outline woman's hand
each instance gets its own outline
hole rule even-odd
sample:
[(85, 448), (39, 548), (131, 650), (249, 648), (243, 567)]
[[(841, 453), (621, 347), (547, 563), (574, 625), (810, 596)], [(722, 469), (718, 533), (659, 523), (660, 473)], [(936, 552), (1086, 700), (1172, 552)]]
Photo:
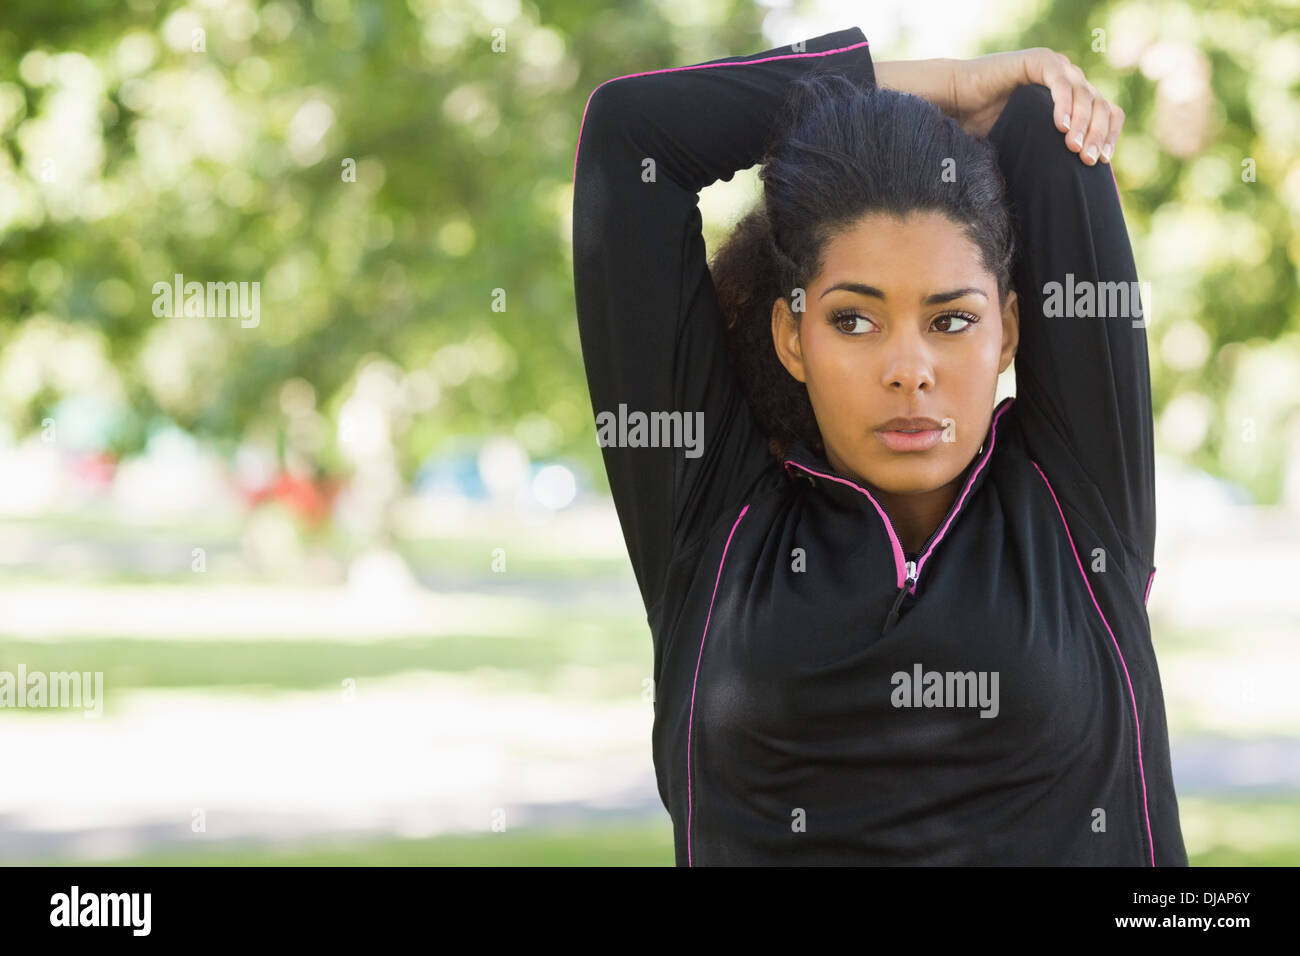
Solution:
[(1125, 113), (1119, 106), (1109, 103), (1086, 79), (1082, 71), (1066, 57), (1047, 48), (1039, 47), (1019, 51), (993, 54), (967, 60), (952, 60), (951, 87), (948, 105), (938, 104), (970, 133), (987, 137), (1013, 90), (1024, 84), (1040, 84), (1049, 88), (1053, 97), (1057, 127), (1065, 135), (1067, 148), (1077, 153), (1086, 165), (1110, 161), (1125, 119)]
[(931, 101), (972, 135), (987, 137), (1013, 91), (1022, 84), (1040, 84), (1048, 87), (1054, 97), (1056, 125), (1065, 137), (1066, 147), (1079, 155), (1083, 163), (1109, 162), (1126, 116), (1121, 108), (1106, 101), (1086, 79), (1082, 71), (1061, 54), (1042, 47), (992, 54), (968, 60), (940, 59), (880, 62), (874, 64), (877, 86), (904, 91)]

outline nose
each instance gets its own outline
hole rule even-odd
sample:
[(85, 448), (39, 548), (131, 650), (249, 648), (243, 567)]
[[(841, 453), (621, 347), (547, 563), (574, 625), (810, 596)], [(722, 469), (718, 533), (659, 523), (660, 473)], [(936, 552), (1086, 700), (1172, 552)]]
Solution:
[(932, 363), (923, 342), (903, 337), (902, 341), (891, 343), (889, 352), (882, 368), (882, 382), (887, 388), (908, 393), (923, 389), (933, 389), (934, 377)]

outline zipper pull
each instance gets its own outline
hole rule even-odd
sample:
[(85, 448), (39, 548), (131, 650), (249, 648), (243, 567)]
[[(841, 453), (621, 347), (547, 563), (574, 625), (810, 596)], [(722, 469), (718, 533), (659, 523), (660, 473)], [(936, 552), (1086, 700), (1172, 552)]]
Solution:
[(917, 578), (917, 564), (912, 561), (906, 561), (906, 580), (904, 585), (900, 590), (895, 600), (882, 630), (882, 635), (898, 621), (900, 606), (909, 589), (915, 582)]

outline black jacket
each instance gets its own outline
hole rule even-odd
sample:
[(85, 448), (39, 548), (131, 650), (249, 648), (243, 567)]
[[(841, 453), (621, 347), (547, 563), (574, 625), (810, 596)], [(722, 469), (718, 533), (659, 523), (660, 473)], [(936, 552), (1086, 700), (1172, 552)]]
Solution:
[(868, 491), (801, 445), (775, 461), (728, 364), (721, 318), (706, 259), (696, 193), (757, 163), (788, 84), (809, 69), (835, 69), (864, 84), (876, 83), (867, 42), (856, 27), (752, 55), (616, 78), (600, 85), (587, 102), (575, 160), (573, 241), (577, 318), (597, 424), (642, 413), (701, 413), (706, 429), (697, 448), (647, 446), (634, 434), (602, 447), (605, 466), (654, 639), (654, 760), (662, 799), (673, 820), (678, 864), (960, 864), (1187, 865), (1170, 765), (1164, 702), (1145, 604), (1152, 577), (1155, 526), (1153, 428), (1145, 328), (1131, 318), (1043, 317), (1047, 282), (1137, 281), (1114, 176), (1107, 165), (1084, 166), (1054, 126), (1050, 93), (1042, 86), (1019, 87), (990, 133), (1007, 186), (1020, 254), (1014, 278), (1022, 312), (1014, 398), (1002, 400), (947, 518), (917, 555), (905, 555), (887, 514)]

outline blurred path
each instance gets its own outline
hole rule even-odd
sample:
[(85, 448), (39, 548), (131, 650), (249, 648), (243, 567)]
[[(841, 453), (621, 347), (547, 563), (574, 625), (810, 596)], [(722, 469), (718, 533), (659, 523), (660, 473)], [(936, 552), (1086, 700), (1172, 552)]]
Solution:
[[(139, 690), (116, 716), (87, 719), (79, 714), (2, 715), (4, 763), (23, 772), (4, 775), (0, 795), (0, 860), (57, 854), (109, 858), (175, 844), (251, 839), (267, 843), (342, 834), (424, 837), (447, 832), (490, 832), (495, 811), (504, 808), (506, 827), (621, 811), (662, 812), (649, 755), (652, 708), (638, 698), (616, 703), (483, 689), (480, 679), (426, 673), (359, 682), (351, 702), (337, 692), (278, 692), (267, 696)], [(206, 833), (193, 833), (190, 826), (196, 807), (206, 814)]]

